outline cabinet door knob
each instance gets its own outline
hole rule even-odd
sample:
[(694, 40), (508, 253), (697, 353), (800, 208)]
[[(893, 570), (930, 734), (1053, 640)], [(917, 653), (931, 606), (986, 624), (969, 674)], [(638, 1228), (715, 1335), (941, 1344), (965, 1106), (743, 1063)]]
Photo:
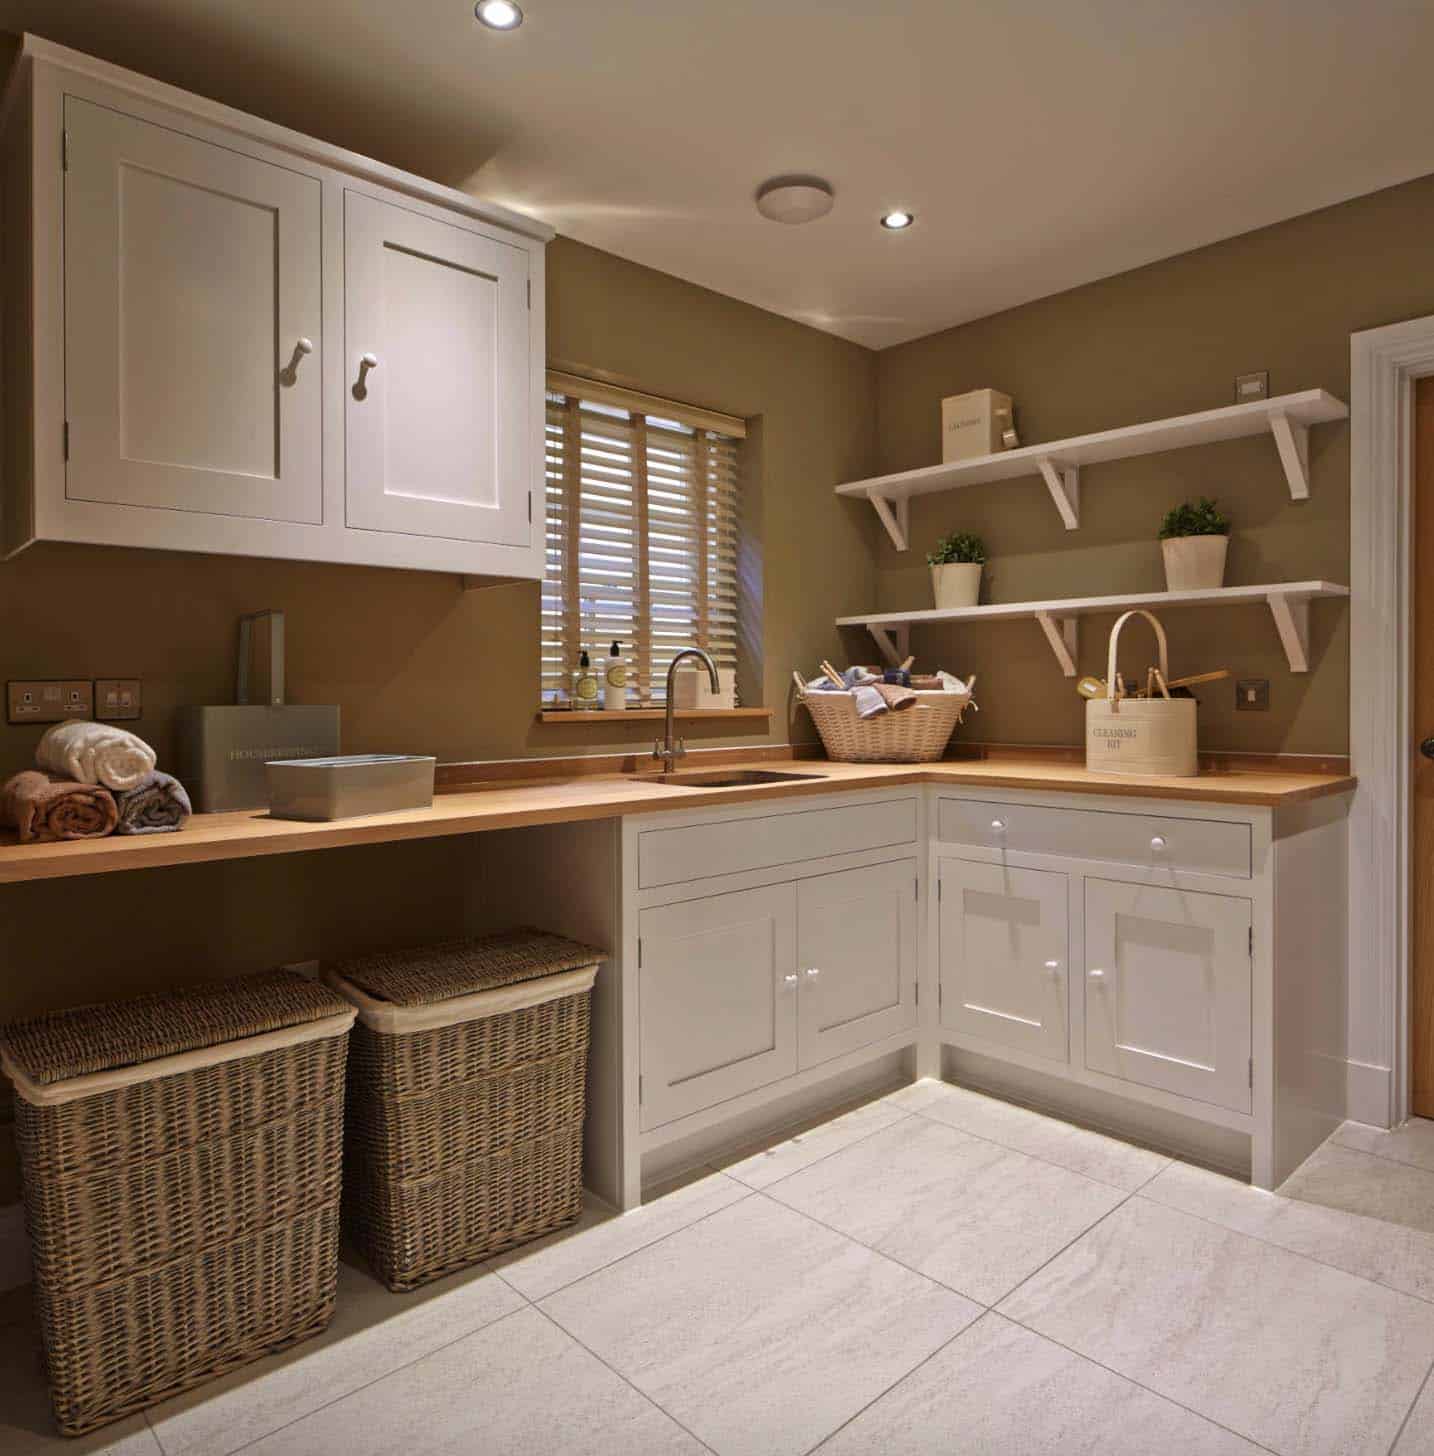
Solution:
[(807, 979), (816, 979), (821, 973), (819, 967), (807, 967), (805, 973)]
[(370, 352), (366, 352), (360, 356), (358, 377), (353, 386), (352, 392), (355, 399), (361, 400), (367, 397), (367, 389), (366, 380), (368, 372), (378, 367), (379, 361), (376, 355)]
[(297, 380), (298, 367), (303, 358), (312, 353), (314, 348), (312, 340), (307, 337), (300, 337), (296, 342), (289, 363), (280, 372), (280, 382), (286, 386), (292, 386)]
[(783, 980), (786, 985), (792, 986), (797, 984), (799, 980), (799, 976), (796, 972), (784, 973)]
[(997, 833), (1003, 833), (1007, 827), (1005, 819), (1001, 818), (994, 818), (991, 822), (990, 828)]
[(1090, 979), (1098, 982), (1104, 980), (1106, 974), (1104, 969), (1096, 968), (1090, 970), (1088, 973)]
[(1152, 837), (1150, 844), (1152, 851), (1157, 852), (1163, 851), (1166, 847), (1166, 841), (1163, 836), (1157, 835)]
[(1044, 964), (1046, 970), (1053, 975), (1058, 974), (1061, 968), (1061, 962), (1058, 960), (1047, 960)]

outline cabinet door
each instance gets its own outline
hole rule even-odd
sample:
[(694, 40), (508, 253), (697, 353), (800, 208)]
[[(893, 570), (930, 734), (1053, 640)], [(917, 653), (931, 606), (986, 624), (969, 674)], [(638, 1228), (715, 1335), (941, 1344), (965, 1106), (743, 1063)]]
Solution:
[(831, 874), (803, 881), (798, 886), (799, 1066), (805, 1069), (916, 1025), (916, 862), (902, 861)]
[(67, 496), (72, 499), (310, 524), (323, 519), (322, 438), (321, 186), (318, 180), (71, 97), (65, 103), (69, 161), (65, 181)]
[(1250, 950), (1251, 902), (1245, 899), (1087, 878), (1085, 884), (1086, 986), (1086, 1066), (1092, 1070), (1240, 1112), (1251, 1110), (1250, 1084), (1252, 963)]
[(529, 501), (538, 436), (529, 366), (528, 267), (526, 252), (476, 232), (350, 191), (345, 198), (346, 413), (346, 513), (351, 527), (495, 544), (527, 545), (530, 538)]
[(710, 897), (641, 911), (639, 918), (639, 1005), (642, 1088), (641, 1125), (646, 1130), (791, 1075), (797, 1068), (796, 888), (791, 884)]
[(1068, 1061), (1068, 880), (1064, 874), (946, 858), (939, 861), (939, 962), (942, 1026), (1002, 1046), (1063, 1062)]

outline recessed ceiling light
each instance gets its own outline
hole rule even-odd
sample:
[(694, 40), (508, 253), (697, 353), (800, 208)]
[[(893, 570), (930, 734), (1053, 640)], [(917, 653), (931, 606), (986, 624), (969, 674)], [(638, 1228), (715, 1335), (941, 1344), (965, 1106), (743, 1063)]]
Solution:
[(914, 214), (903, 210), (895, 210), (884, 215), (880, 220), (881, 226), (886, 229), (896, 231), (906, 229), (914, 223)]
[(810, 222), (826, 215), (834, 207), (834, 196), (831, 184), (821, 178), (810, 176), (782, 176), (770, 179), (758, 189), (755, 200), (758, 211), (770, 220), (792, 225)]
[(523, 12), (515, 0), (477, 0), (474, 11), (476, 19), (487, 27), (497, 30), (515, 30), (523, 21)]

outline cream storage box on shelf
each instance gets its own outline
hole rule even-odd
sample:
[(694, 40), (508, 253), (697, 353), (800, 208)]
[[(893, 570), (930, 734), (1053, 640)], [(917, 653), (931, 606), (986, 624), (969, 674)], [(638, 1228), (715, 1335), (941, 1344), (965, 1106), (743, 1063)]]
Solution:
[(395, 566), (486, 576), (540, 578), (543, 571), (544, 248), (551, 231), (530, 219), (29, 36), (10, 76), (3, 119), (6, 445), (0, 543), (6, 556), (42, 539)]
[(1004, 449), (1003, 432), (1013, 426), (1011, 397), (989, 388), (942, 399), (942, 460), (947, 463), (998, 453)]

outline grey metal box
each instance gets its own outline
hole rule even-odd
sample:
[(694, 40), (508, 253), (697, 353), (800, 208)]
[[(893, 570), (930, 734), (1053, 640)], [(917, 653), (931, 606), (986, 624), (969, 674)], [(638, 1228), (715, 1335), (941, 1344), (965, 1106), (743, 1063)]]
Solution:
[(291, 761), (269, 761), (266, 766), (270, 795), (270, 813), (277, 818), (323, 821), (429, 806), (433, 801), (436, 760), (433, 756), (399, 755), (356, 755)]
[(179, 777), (186, 784), (197, 811), (210, 812), (268, 807), (269, 787), (264, 765), (270, 760), (321, 757), (337, 754), (340, 747), (340, 706), (244, 704), (180, 708), (178, 718)]

